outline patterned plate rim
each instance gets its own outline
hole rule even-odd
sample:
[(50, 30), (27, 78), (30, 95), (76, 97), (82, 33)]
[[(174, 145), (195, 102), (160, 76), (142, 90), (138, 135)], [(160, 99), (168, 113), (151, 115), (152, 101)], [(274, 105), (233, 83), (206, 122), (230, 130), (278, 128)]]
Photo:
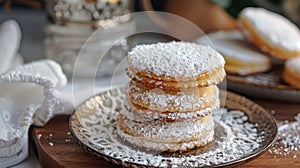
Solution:
[[(251, 153), (237, 160), (233, 160), (229, 162), (222, 163), (217, 165), (211, 165), (214, 167), (236, 166), (244, 164), (258, 157), (264, 153), (275, 141), (277, 136), (277, 131), (278, 129), (275, 118), (268, 112), (264, 108), (243, 96), (233, 93), (229, 91), (226, 91), (226, 101), (233, 101), (231, 102), (238, 103), (246, 107), (250, 107), (251, 105), (251, 109), (258, 109), (262, 112), (264, 113), (271, 123), (272, 127), (276, 131), (271, 133), (273, 133), (271, 138), (267, 140), (267, 143)], [(111, 90), (105, 91), (89, 98), (76, 108), (74, 112), (70, 117), (69, 122), (69, 127), (72, 134), (74, 138), (84, 150), (93, 155), (106, 160), (107, 161), (119, 166), (126, 167), (140, 167), (144, 168), (149, 167), (149, 166), (120, 160), (110, 156), (106, 155), (100, 151), (94, 148), (90, 145), (83, 142), (77, 134), (75, 130), (73, 128), (73, 123), (76, 119), (75, 115), (78, 111), (78, 110), (81, 106), (85, 105), (85, 103), (97, 96), (100, 95), (107, 93), (120, 88), (116, 88)]]

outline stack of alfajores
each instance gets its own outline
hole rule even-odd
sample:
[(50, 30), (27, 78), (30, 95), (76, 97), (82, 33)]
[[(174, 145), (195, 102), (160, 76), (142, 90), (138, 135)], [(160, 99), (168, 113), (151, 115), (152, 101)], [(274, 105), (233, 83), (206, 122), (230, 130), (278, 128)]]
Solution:
[(214, 136), (214, 121), (211, 113), (220, 108), (219, 90), (216, 85), (224, 79), (225, 75), (224, 66), (225, 62), (222, 56), (212, 48), (187, 42), (171, 42), (167, 43), (162, 43), (143, 45), (138, 45), (129, 52), (127, 59), (129, 66), (127, 70), (128, 74), (131, 79), (127, 86), (127, 97), (124, 104), (125, 108), (120, 112), (117, 128), (120, 136), (127, 141), (136, 146), (151, 150), (175, 152), (183, 152), (196, 147), (203, 146), (212, 141)]

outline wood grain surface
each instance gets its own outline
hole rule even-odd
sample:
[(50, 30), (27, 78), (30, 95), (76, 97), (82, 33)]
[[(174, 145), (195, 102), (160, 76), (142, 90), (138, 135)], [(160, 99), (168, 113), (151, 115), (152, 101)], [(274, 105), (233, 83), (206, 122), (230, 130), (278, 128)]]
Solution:
[[(30, 132), (33, 141), (36, 147), (39, 160), (42, 167), (70, 167), (75, 168), (80, 167), (91, 168), (96, 167), (101, 168), (114, 167), (118, 167), (100, 158), (93, 156), (82, 149), (74, 140), (70, 133), (68, 124), (69, 120), (69, 116), (65, 115), (61, 115), (53, 118), (46, 126), (42, 127), (32, 127)], [(276, 155), (270, 154), (267, 150), (263, 155), (241, 166), (242, 167), (300, 167), (300, 152), (298, 152), (298, 158), (293, 158), (294, 152), (286, 156)], [(254, 100), (257, 103), (269, 111), (273, 113), (278, 122), (286, 120), (290, 121), (294, 120), (294, 116), (300, 112), (300, 104), (294, 104), (274, 101)]]

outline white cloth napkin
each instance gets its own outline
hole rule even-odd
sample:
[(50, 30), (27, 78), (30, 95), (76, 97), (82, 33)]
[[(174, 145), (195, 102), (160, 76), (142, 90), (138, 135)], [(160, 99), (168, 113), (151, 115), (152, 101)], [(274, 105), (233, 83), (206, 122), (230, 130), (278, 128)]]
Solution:
[(64, 99), (58, 89), (65, 86), (68, 83), (66, 77), (63, 73), (61, 68), (56, 62), (49, 60), (41, 60), (29, 63), (24, 65), (20, 65), (22, 62), (21, 56), (18, 54), (18, 50), (21, 38), (21, 34), (18, 24), (14, 21), (9, 20), (1, 24), (0, 29), (0, 84), (0, 167), (7, 167), (18, 163), (25, 159), (28, 155), (28, 131), (31, 124), (42, 126), (50, 120), (56, 113), (63, 113), (72, 112), (73, 104), (69, 101)]
[(19, 63), (23, 63), (21, 57), (17, 54), (19, 49), (21, 37), (21, 33), (20, 29), (18, 25), (15, 21), (11, 20), (9, 20), (0, 25), (0, 48), (1, 54), (0, 59), (1, 57), (0, 66), (0, 74), (4, 73), (6, 71), (12, 67), (10, 66), (18, 66)]

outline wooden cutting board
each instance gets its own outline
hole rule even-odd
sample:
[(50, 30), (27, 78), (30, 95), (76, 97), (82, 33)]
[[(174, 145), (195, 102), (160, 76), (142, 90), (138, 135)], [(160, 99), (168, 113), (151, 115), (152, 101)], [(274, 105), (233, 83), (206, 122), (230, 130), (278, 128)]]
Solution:
[[(119, 167), (102, 159), (92, 155), (82, 149), (73, 138), (70, 132), (69, 127), (69, 116), (65, 115), (61, 115), (53, 118), (46, 126), (42, 127), (32, 127), (30, 133), (35, 146), (40, 163), (42, 167), (63, 167), (81, 168), (83, 167), (88, 168), (99, 167), (97, 168)], [(242, 166), (249, 167), (300, 167), (300, 152), (298, 154), (299, 158), (293, 158), (294, 153), (286, 156), (273, 155), (266, 151), (263, 155)], [(275, 112), (275, 117), (277, 121), (290, 120), (290, 121), (294, 120), (294, 116), (300, 112), (300, 104), (293, 104), (280, 102), (268, 101), (256, 100), (256, 102), (271, 112), (271, 110)]]

